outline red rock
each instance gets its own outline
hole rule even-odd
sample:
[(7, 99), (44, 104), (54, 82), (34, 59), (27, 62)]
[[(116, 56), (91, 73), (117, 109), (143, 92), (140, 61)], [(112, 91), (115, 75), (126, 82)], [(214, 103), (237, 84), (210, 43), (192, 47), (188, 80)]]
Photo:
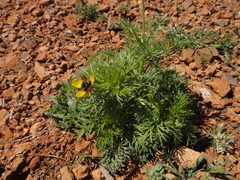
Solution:
[(209, 48), (204, 48), (196, 50), (194, 57), (195, 58), (197, 58), (199, 62), (203, 62), (205, 61), (209, 62), (212, 58), (213, 57), (212, 53)]
[(102, 174), (99, 168), (94, 170), (91, 172), (91, 173), (94, 180), (101, 180), (102, 179), (102, 175), (100, 174)]
[(35, 123), (35, 124), (31, 126), (30, 130), (30, 134), (34, 134), (38, 132), (40, 127), (44, 124), (42, 122), (39, 122)]
[(212, 55), (213, 56), (217, 56), (215, 57), (219, 56), (219, 51), (214, 47), (209, 47), (208, 49), (211, 51)]
[(214, 75), (216, 71), (216, 67), (211, 65), (209, 65), (205, 71), (207, 76), (211, 76), (210, 77)]
[(192, 5), (187, 9), (187, 13), (191, 14), (192, 13), (196, 11), (196, 9), (194, 5)]
[(196, 70), (202, 67), (202, 65), (203, 64), (199, 63), (199, 61), (195, 62), (191, 62), (189, 65), (189, 66), (192, 70)]
[(44, 67), (39, 64), (41, 63), (35, 62), (34, 70), (40, 78), (42, 80), (40, 81), (45, 81), (50, 78), (50, 76), (47, 72)]
[(24, 159), (23, 157), (18, 157), (14, 158), (12, 165), (12, 170), (15, 171), (17, 170), (19, 166), (23, 163)]
[(238, 86), (238, 84), (235, 78), (231, 75), (227, 73), (223, 73), (222, 76), (222, 78), (226, 77), (228, 80), (230, 84), (230, 85), (234, 86)]
[(0, 112), (0, 127), (6, 124), (6, 123), (8, 112), (6, 109), (1, 109)]
[(72, 169), (72, 171), (74, 174), (76, 178), (76, 180), (81, 180), (87, 177), (88, 175), (89, 177), (89, 170), (88, 166), (80, 164), (78, 165)]
[(21, 61), (19, 59), (15, 54), (11, 53), (10, 53), (6, 56), (5, 61), (5, 67), (9, 69), (11, 69), (15, 71), (20, 71), (18, 70), (26, 71), (27, 68), (25, 64)]
[(182, 168), (189, 168), (193, 167), (194, 164), (201, 155), (202, 154), (198, 152), (188, 148), (182, 148), (182, 149), (176, 152), (177, 164)]
[(20, 71), (22, 72), (19, 72), (19, 76), (16, 81), (16, 82), (20, 83), (25, 81), (28, 77), (28, 74), (24, 72)]
[(16, 16), (9, 16), (7, 20), (7, 23), (12, 26), (14, 26), (19, 22), (19, 18)]
[(68, 50), (76, 52), (77, 51), (80, 49), (78, 46), (74, 45), (69, 45), (65, 48)]
[(121, 41), (120, 36), (118, 33), (117, 35), (116, 35), (112, 38), (113, 42), (119, 43)]
[(50, 4), (54, 2), (54, 0), (40, 0), (39, 3), (41, 5), (45, 6)]
[(81, 141), (77, 141), (75, 144), (75, 150), (78, 152), (80, 152), (88, 147), (91, 142), (89, 141), (83, 140)]
[(230, 91), (231, 89), (230, 84), (228, 80), (229, 79), (225, 77), (221, 79), (217, 79), (211, 82), (205, 83), (211, 86), (215, 92), (216, 92), (222, 97), (226, 96)]
[(117, 20), (110, 15), (108, 19), (108, 23), (107, 28), (109, 30), (115, 29), (114, 28), (116, 25)]
[(33, 96), (33, 93), (27, 89), (26, 88), (22, 88), (21, 93), (23, 96), (24, 100), (31, 100)]
[(32, 11), (32, 15), (38, 17), (43, 15), (45, 13), (40, 9), (38, 8)]
[(35, 39), (33, 38), (35, 37), (30, 37), (30, 38), (26, 40), (23, 42), (23, 46), (28, 50), (33, 49), (37, 46), (37, 43)]
[(38, 156), (33, 158), (32, 159), (29, 164), (29, 168), (32, 169), (33, 169), (38, 165), (40, 161), (40, 157)]
[(18, 144), (14, 146), (14, 149), (13, 154), (15, 155), (22, 154), (22, 153), (27, 151), (33, 148), (33, 144), (30, 142), (26, 142), (24, 143)]
[(2, 95), (4, 96), (2, 97), (7, 97), (12, 98), (15, 93), (14, 88), (12, 87), (9, 88), (3, 91)]
[(74, 180), (75, 179), (74, 174), (70, 171), (69, 170), (67, 166), (65, 166), (60, 169), (61, 179), (64, 180)]
[(189, 48), (185, 48), (187, 49), (183, 49), (181, 55), (180, 59), (188, 63), (192, 62), (193, 58), (194, 50), (193, 50)]
[(193, 4), (192, 0), (188, 0), (184, 1), (184, 3), (182, 5), (184, 10), (186, 10)]
[(42, 52), (43, 53), (39, 53), (36, 58), (37, 61), (42, 62), (46, 62), (47, 58), (46, 53)]
[(109, 6), (104, 4), (100, 4), (97, 10), (100, 12), (105, 12), (109, 11), (110, 7)]

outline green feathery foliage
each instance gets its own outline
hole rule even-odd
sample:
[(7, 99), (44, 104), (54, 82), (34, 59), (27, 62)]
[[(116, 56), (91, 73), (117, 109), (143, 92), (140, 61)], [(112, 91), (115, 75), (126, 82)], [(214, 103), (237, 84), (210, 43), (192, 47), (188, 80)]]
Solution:
[[(91, 57), (87, 68), (80, 68), (76, 74), (78, 79), (82, 79), (83, 74), (88, 78), (93, 74), (97, 80), (94, 84), (87, 81), (84, 85), (84, 87), (89, 84), (94, 87), (89, 97), (76, 97), (76, 92), (80, 90), (72, 85), (74, 78), (70, 78), (69, 83), (63, 84), (58, 95), (53, 100), (53, 107), (45, 112), (50, 118), (55, 119), (60, 126), (66, 128), (73, 128), (75, 131), (80, 132), (79, 137), (95, 132), (93, 138), (96, 139), (99, 150), (103, 151), (100, 161), (102, 165), (111, 171), (115, 171), (130, 160), (133, 160), (139, 163), (145, 163), (153, 158), (157, 151), (168, 151), (181, 145), (186, 145), (195, 140), (195, 129), (192, 124), (193, 112), (193, 99), (187, 89), (187, 82), (173, 70), (169, 69), (160, 69), (158, 66), (158, 60), (161, 56), (170, 54), (184, 48), (204, 45), (204, 40), (213, 34), (206, 34), (204, 30), (193, 33), (185, 33), (182, 29), (169, 26), (169, 30), (165, 31), (166, 25), (166, 16), (162, 20), (157, 18), (154, 22), (144, 23), (143, 29), (136, 23), (132, 23), (123, 20), (119, 21), (118, 26), (124, 30), (127, 40), (125, 45), (122, 50), (118, 51), (105, 50)], [(165, 38), (160, 39), (156, 39), (157, 33), (164, 33)], [(83, 88), (83, 83), (80, 89)]]
[[(226, 171), (223, 170), (224, 165), (225, 167), (226, 162), (221, 162), (221, 159), (219, 159), (215, 162), (214, 163), (210, 163), (203, 157), (201, 157), (197, 159), (197, 160), (191, 168), (186, 168), (180, 171), (175, 167), (174, 166), (170, 160), (169, 161), (170, 166), (159, 162), (157, 162), (156, 166), (153, 170), (149, 167), (147, 167), (147, 171), (146, 173), (149, 179), (150, 180), (160, 180), (158, 179), (170, 180), (166, 175), (168, 169), (175, 177), (171, 179), (172, 180), (192, 180), (199, 179), (204, 180), (206, 179), (211, 180), (217, 178), (228, 180), (231, 180), (231, 176), (230, 172)], [(198, 172), (202, 172), (203, 173), (201, 177), (197, 178), (195, 177)]]

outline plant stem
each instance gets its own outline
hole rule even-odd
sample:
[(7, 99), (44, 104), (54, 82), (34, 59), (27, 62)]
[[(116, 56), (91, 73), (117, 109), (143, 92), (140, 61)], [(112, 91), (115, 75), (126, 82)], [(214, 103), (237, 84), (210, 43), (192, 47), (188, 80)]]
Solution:
[(144, 0), (142, 0), (142, 24), (143, 22), (142, 27), (142, 40), (145, 35), (145, 9)]

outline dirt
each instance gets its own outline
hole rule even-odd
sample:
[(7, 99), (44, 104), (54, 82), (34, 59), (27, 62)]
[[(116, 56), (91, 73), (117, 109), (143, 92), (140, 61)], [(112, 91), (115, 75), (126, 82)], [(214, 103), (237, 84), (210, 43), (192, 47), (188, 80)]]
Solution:
[[(105, 17), (95, 21), (85, 21), (75, 15), (75, 0), (39, 0), (35, 1), (19, 0), (0, 0), (0, 90), (0, 179), (8, 180), (13, 179), (95, 179), (105, 179), (106, 173), (96, 160), (100, 153), (95, 148), (95, 144), (90, 137), (83, 139), (76, 139), (76, 134), (70, 130), (62, 129), (56, 126), (54, 121), (49, 121), (43, 112), (52, 105), (49, 96), (58, 94), (61, 83), (67, 82), (69, 77), (80, 67), (86, 66), (89, 56), (107, 48), (112, 49), (121, 48), (124, 42), (122, 32), (115, 28), (116, 20), (123, 18), (128, 18), (132, 20), (141, 22), (141, 1), (133, 0), (126, 1), (116, 0), (92, 0), (88, 2), (99, 4), (99, 10)], [(201, 110), (201, 119), (202, 123), (195, 121), (203, 135), (207, 135), (210, 129), (221, 123), (226, 123), (227, 132), (234, 136), (233, 148), (226, 151), (224, 156), (229, 158), (224, 170), (230, 171), (234, 179), (240, 179), (240, 166), (239, 162), (240, 152), (240, 131), (239, 127), (240, 119), (240, 78), (239, 74), (240, 68), (240, 45), (233, 47), (234, 54), (231, 55), (231, 63), (237, 68), (235, 69), (227, 65), (227, 61), (220, 50), (200, 47), (194, 52), (190, 49), (186, 49), (163, 59), (163, 67), (174, 67), (180, 73), (187, 77), (190, 83), (190, 88), (202, 98), (197, 102)], [(239, 42), (240, 26), (240, 1), (220, 0), (211, 1), (203, 0), (196, 2), (188, 0), (168, 1), (150, 0), (146, 2), (146, 20), (167, 14), (169, 19), (173, 23), (188, 24), (187, 30), (206, 28), (210, 30), (234, 34), (234, 40)], [(111, 174), (116, 179), (147, 179), (144, 166), (137, 169), (129, 170), (124, 174)], [(211, 147), (203, 148), (205, 142), (201, 136), (199, 140), (199, 144), (194, 148), (200, 152), (206, 152), (213, 161), (217, 158)], [(119, 15), (117, 9), (122, 5), (128, 6), (130, 10)], [(202, 53), (207, 58), (204, 63), (199, 60)], [(82, 154), (90, 155), (86, 157)]]

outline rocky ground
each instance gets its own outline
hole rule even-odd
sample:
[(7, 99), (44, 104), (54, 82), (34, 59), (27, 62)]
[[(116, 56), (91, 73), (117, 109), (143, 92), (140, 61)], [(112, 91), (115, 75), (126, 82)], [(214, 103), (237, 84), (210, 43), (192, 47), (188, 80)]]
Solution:
[[(75, 15), (75, 0), (0, 0), (0, 123), (0, 179), (8, 180), (13, 179), (65, 179), (69, 180), (80, 179), (92, 179), (97, 180), (104, 179), (107, 175), (106, 171), (96, 163), (94, 157), (99, 155), (90, 139), (75, 139), (75, 135), (68, 130), (64, 130), (57, 127), (43, 115), (43, 111), (51, 106), (49, 96), (58, 94), (61, 83), (67, 82), (69, 77), (81, 66), (86, 66), (89, 55), (94, 54), (105, 48), (114, 49), (121, 47), (124, 41), (121, 31), (114, 29), (116, 20), (125, 17), (134, 20), (141, 20), (141, 2), (136, 0), (90, 0), (89, 2), (98, 4), (98, 11), (105, 16), (95, 22), (85, 21)], [(240, 120), (240, 78), (239, 74), (240, 68), (240, 45), (232, 47), (235, 54), (231, 55), (231, 62), (237, 68), (235, 69), (227, 65), (226, 60), (222, 52), (215, 48), (200, 48), (195, 52), (191, 49), (184, 50), (164, 59), (164, 66), (175, 67), (178, 72), (184, 74), (189, 80), (191, 89), (203, 98), (198, 103), (203, 111), (201, 119), (205, 122), (199, 126), (203, 135), (211, 128), (223, 122), (226, 124), (227, 132), (235, 136), (233, 148), (224, 153), (229, 159), (224, 170), (231, 171), (234, 179), (240, 179), (240, 165), (239, 161), (240, 153), (240, 130), (239, 126)], [(202, 28), (234, 34), (235, 41), (239, 41), (240, 28), (240, 2), (236, 0), (193, 1), (189, 0), (170, 0), (166, 1), (154, 0), (146, 0), (146, 16), (148, 20), (158, 15), (168, 14), (170, 22), (188, 24), (188, 30)], [(146, 179), (145, 168), (141, 167), (133, 173), (129, 170), (124, 174), (114, 174), (114, 179), (124, 179), (127, 175), (129, 179)], [(206, 152), (211, 160), (216, 159), (212, 148), (199, 148), (199, 152), (186, 148), (184, 157), (188, 155), (192, 156), (201, 152)], [(117, 10), (122, 4), (130, 7), (127, 13), (120, 14)], [(95, 156), (86, 157), (84, 164), (80, 164), (83, 157), (81, 153)], [(201, 54), (206, 57), (205, 63), (200, 60)], [(203, 147), (200, 143), (198, 147)]]

